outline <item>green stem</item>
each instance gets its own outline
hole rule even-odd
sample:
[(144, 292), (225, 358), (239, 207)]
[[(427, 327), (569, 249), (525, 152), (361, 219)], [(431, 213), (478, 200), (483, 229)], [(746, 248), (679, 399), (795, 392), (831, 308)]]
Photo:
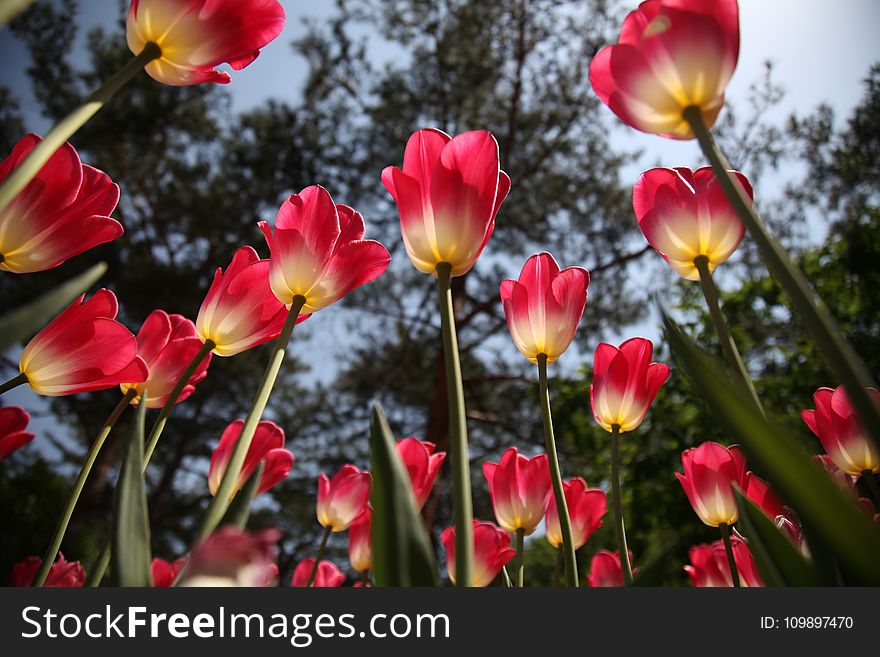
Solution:
[(467, 587), (472, 586), (473, 558), (473, 518), (470, 476), (470, 467), (464, 397), (450, 282), (452, 269), (450, 263), (439, 263), (436, 268), (438, 279), (438, 297), (447, 388), (447, 399), (449, 411), (449, 439), (452, 473), (452, 494), (456, 544), (456, 566), (458, 586)]
[(683, 118), (689, 123), (729, 200), (748, 228), (772, 276), (789, 297), (795, 309), (800, 312), (806, 328), (816, 343), (830, 369), (844, 386), (857, 414), (863, 421), (876, 446), (880, 449), (880, 410), (866, 389), (876, 386), (867, 368), (844, 335), (824, 303), (817, 297), (803, 273), (799, 270), (753, 208), (737, 180), (729, 171), (731, 167), (717, 146), (704, 122), (699, 108), (691, 106), (683, 110)]
[(502, 567), (502, 573), (504, 584), (506, 588), (512, 588), (513, 586), (508, 570), (506, 565)]
[(620, 425), (613, 423), (611, 435), (612, 467), (612, 494), (615, 513), (615, 528), (619, 554), (625, 586), (631, 586), (633, 582), (632, 567), (630, 562), (625, 531), (625, 526), (622, 508), (619, 469), (620, 464), (619, 443)]
[(880, 488), (877, 483), (871, 470), (864, 470), (862, 473), (862, 478), (866, 483), (869, 490), (874, 499), (874, 503), (879, 513), (880, 511)]
[(91, 94), (80, 106), (59, 122), (3, 182), (0, 186), (0, 212), (2, 212), (36, 175), (57, 150), (81, 127), (102, 108), (112, 95), (128, 82), (151, 61), (161, 56), (161, 49), (156, 43), (148, 42), (141, 52)]
[(28, 380), (26, 374), (20, 372), (20, 374), (0, 385), (0, 396), (8, 391), (26, 383)]
[(525, 529), (521, 528), (516, 529), (515, 544), (517, 562), (516, 571), (516, 586), (519, 588), (523, 588), (524, 584), (524, 565), (525, 561), (524, 546)]
[(547, 354), (540, 353), (537, 358), (539, 378), (539, 393), (542, 412), (545, 441), (545, 446), (549, 461), (552, 487), (558, 515), (563, 543), (562, 548), (565, 561), (565, 573), (566, 585), (570, 587), (578, 587), (577, 565), (570, 517), (564, 493), (564, 489), (555, 441), (551, 410), (547, 371)]
[(734, 587), (740, 587), (740, 580), (731, 543), (729, 527), (726, 523), (721, 523), (719, 527), (723, 541), (726, 553), (732, 581)]
[(312, 568), (308, 582), (307, 587), (312, 587), (316, 577), (319, 565), (324, 555), (329, 537), (333, 529), (329, 526), (324, 528), (322, 539)]
[(33, 587), (41, 587), (44, 583), (55, 560), (73, 512), (91, 469), (103, 445), (116, 422), (137, 394), (136, 390), (130, 389), (122, 398), (107, 418), (90, 449), (69, 495), (61, 517), (58, 522), (49, 545), (43, 557), (40, 568), (33, 581)]
[(564, 571), (564, 558), (562, 546), (555, 548), (556, 557), (555, 560), (554, 583), (554, 587), (560, 587), (562, 575)]
[(94, 561), (89, 569), (87, 578), (85, 584), (86, 587), (96, 587), (100, 585), (110, 561), (111, 555), (111, 537), (107, 536), (101, 551)]
[(199, 539), (204, 539), (215, 529), (223, 517), (236, 486), (241, 469), (246, 457), (259, 422), (266, 406), (285, 356), (288, 343), (292, 334), (299, 313), (307, 300), (300, 294), (293, 299), (289, 313), (281, 333), (275, 343), (273, 352), (250, 410), (247, 415), (240, 435), (234, 447), (225, 472), (215, 496), (211, 500), (199, 532)]

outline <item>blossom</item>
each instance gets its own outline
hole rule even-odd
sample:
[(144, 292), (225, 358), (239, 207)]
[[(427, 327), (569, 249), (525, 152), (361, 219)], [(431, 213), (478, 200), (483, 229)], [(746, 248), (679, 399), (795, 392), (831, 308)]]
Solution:
[(526, 535), (531, 534), (544, 516), (551, 493), (551, 483), (547, 454), (538, 454), (530, 459), (520, 454), (515, 447), (510, 447), (502, 456), (498, 464), (488, 462), (483, 464), (483, 472), (488, 484), (491, 500), (498, 524), (507, 531), (512, 532), (522, 529)]
[(372, 570), (373, 566), (372, 541), (372, 508), (368, 505), (366, 509), (356, 521), (349, 528), (349, 557), (353, 570), (363, 573)]
[(278, 572), (276, 561), (277, 555), (277, 543), (281, 535), (280, 531), (274, 528), (269, 528), (256, 532), (251, 532), (227, 525), (215, 531), (195, 547), (180, 576), (180, 586), (193, 587), (227, 586), (248, 587), (267, 587), (275, 584)]
[[(606, 497), (603, 490), (595, 488), (588, 488), (586, 481), (579, 477), (574, 477), (563, 483), (564, 494), (571, 523), (573, 544), (575, 550), (583, 546), (595, 530), (602, 526), (602, 518), (606, 512)], [(554, 547), (560, 547), (563, 541), (555, 498), (552, 494), (549, 499), (545, 520), (546, 536), (549, 543)]]
[(444, 263), (451, 265), (451, 276), (461, 276), (471, 270), (493, 232), (496, 216), (510, 189), (510, 180), (507, 174), (500, 170), (498, 145), (493, 135), (487, 131), (465, 132), (453, 138), (438, 129), (424, 129), (413, 133), (406, 145), (402, 169), (391, 165), (382, 171), (382, 182), (398, 206), (403, 242), (412, 263), (420, 272), (436, 275), (437, 264)]
[(320, 524), (337, 532), (347, 529), (365, 512), (372, 489), (372, 478), (369, 472), (360, 470), (352, 464), (345, 464), (331, 480), (323, 473), (319, 474), (316, 514)]
[[(32, 181), (0, 212), (0, 270), (16, 273), (31, 273), (53, 268), (93, 247), (116, 239), (124, 233), (121, 223), (110, 217), (119, 200), (119, 187), (102, 171), (82, 164), (74, 147), (65, 142), (43, 166)], [(31, 152), (42, 139), (36, 134), (28, 134), (19, 140), (9, 157), (0, 164), (0, 182), (6, 179)]]
[[(490, 586), (504, 565), (511, 561), (517, 553), (510, 546), (510, 535), (495, 524), (478, 520), (473, 520), (474, 550), (471, 587), (485, 587)], [(447, 570), (451, 583), (456, 584), (456, 544), (454, 527), (448, 527), (441, 532), (441, 539), (447, 555)]]
[(34, 434), (25, 431), (30, 418), (29, 414), (20, 407), (0, 407), (0, 464), (14, 452), (34, 439)]
[[(733, 582), (725, 548), (722, 540), (718, 540), (709, 545), (698, 545), (691, 548), (689, 552), (690, 564), (683, 566), (690, 579), (694, 587), (733, 587)], [(755, 561), (745, 542), (736, 535), (732, 535), (730, 540), (736, 566), (739, 575), (740, 585), (744, 587), (762, 587), (763, 583), (758, 572)]]
[(430, 494), (437, 476), (446, 456), (446, 452), (435, 452), (435, 445), (427, 441), (420, 441), (412, 436), (398, 441), (397, 445), (398, 451), (409, 475), (416, 506), (419, 511), (423, 508)]
[[(59, 551), (58, 557), (52, 566), (43, 585), (45, 587), (83, 587), (86, 579), (86, 573), (80, 562), (67, 562)], [(15, 587), (26, 587), (31, 585), (42, 564), (42, 558), (35, 556), (30, 556), (13, 566), (9, 585)]]
[[(326, 560), (322, 560), (319, 564), (312, 586), (316, 588), (334, 588), (341, 587), (346, 577), (333, 562)], [(293, 574), (291, 584), (294, 587), (307, 587), (315, 561), (314, 557), (309, 557), (300, 562), (296, 567)]]
[(500, 294), (510, 334), (517, 348), (533, 363), (537, 363), (539, 355), (545, 354), (548, 363), (555, 361), (571, 344), (585, 308), (590, 277), (588, 271), (580, 267), (571, 267), (561, 270), (551, 254), (544, 252), (532, 256), (526, 261), (518, 280), (504, 280), (500, 287)]
[(153, 587), (171, 587), (180, 571), (186, 565), (187, 559), (183, 557), (170, 563), (160, 558), (154, 558), (151, 563), (151, 578)]
[[(291, 452), (283, 448), (285, 441), (284, 430), (272, 421), (260, 421), (255, 432), (238, 477), (234, 491), (241, 490), (262, 461), (264, 465), (256, 495), (260, 495), (273, 487), (288, 476), (295, 458)], [(244, 420), (235, 420), (226, 427), (217, 446), (212, 454), (208, 477), (209, 489), (212, 495), (216, 495), (226, 471), (233, 451), (244, 426)]]
[[(814, 395), (815, 410), (804, 410), (801, 414), (804, 421), (820, 441), (827, 454), (838, 468), (847, 474), (857, 476), (867, 473), (880, 472), (880, 454), (857, 415), (844, 388), (841, 386), (833, 390), (829, 388), (819, 388)], [(880, 392), (873, 388), (867, 389), (876, 404), (880, 404)]]
[[(587, 582), (590, 587), (624, 587), (624, 582), (623, 573), (619, 553), (606, 550), (600, 550), (591, 558), (590, 568), (587, 578)], [(632, 562), (632, 553), (629, 552), (630, 560)], [(632, 572), (637, 572), (637, 569)]]
[(741, 490), (746, 491), (748, 477), (745, 457), (737, 445), (728, 448), (711, 441), (682, 452), (682, 461), (684, 473), (675, 473), (696, 513), (705, 524), (714, 527), (724, 524), (731, 525), (738, 519), (738, 512), (732, 485), (737, 484)]

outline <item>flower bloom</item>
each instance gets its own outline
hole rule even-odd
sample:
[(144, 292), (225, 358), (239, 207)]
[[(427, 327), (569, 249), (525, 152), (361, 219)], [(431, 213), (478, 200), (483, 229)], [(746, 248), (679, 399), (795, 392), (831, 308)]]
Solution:
[(627, 16), (623, 23), (618, 44), (605, 47), (596, 54), (590, 65), (590, 82), (597, 95), (623, 122), (641, 131), (676, 139), (690, 139), (694, 136), (689, 125), (683, 118), (683, 110), (690, 106), (698, 107), (708, 128), (713, 125), (723, 105), (725, 89), (735, 69), (739, 52), (739, 29), (737, 0), (647, 0)]
[[(234, 491), (240, 490), (263, 461), (264, 467), (256, 494), (260, 495), (273, 487), (288, 476), (295, 458), (293, 454), (284, 448), (285, 436), (283, 429), (272, 421), (260, 421), (258, 425), (243, 464)], [(244, 426), (244, 420), (236, 420), (229, 424), (222, 434), (217, 448), (213, 451), (209, 468), (208, 483), (211, 494), (215, 496), (227, 469), (232, 453)]]
[(732, 484), (737, 484), (744, 492), (747, 488), (748, 479), (745, 456), (736, 445), (728, 448), (711, 441), (682, 452), (682, 461), (684, 473), (675, 472), (695, 512), (706, 525), (716, 527), (723, 523), (729, 525), (733, 524), (737, 519), (738, 515)]
[(551, 483), (547, 454), (538, 454), (530, 459), (520, 454), (515, 447), (510, 447), (502, 456), (498, 464), (489, 462), (483, 464), (483, 473), (486, 478), (495, 515), (499, 525), (507, 531), (512, 532), (523, 529), (526, 535), (530, 535), (544, 516), (551, 493)]
[[(801, 411), (802, 418), (811, 430), (819, 439), (827, 454), (838, 468), (849, 475), (860, 476), (866, 472), (873, 473), (880, 472), (880, 454), (868, 435), (851, 404), (842, 385), (836, 389), (824, 388), (818, 389), (813, 397), (816, 409)], [(873, 388), (867, 389), (876, 404), (880, 404), (880, 392)]]
[[(511, 561), (517, 553), (510, 546), (510, 535), (493, 523), (473, 519), (474, 553), (474, 558), (471, 587), (485, 587), (490, 586), (504, 565)], [(441, 539), (447, 554), (447, 569), (450, 580), (454, 585), (456, 581), (455, 541), (455, 527), (448, 527), (441, 532)]]
[[(121, 384), (123, 394), (132, 388), (139, 393), (131, 403), (139, 403), (144, 390), (147, 391), (146, 408), (159, 408), (163, 407), (183, 372), (202, 347), (202, 342), (198, 335), (193, 322), (178, 314), (168, 314), (161, 310), (157, 310), (149, 315), (137, 335), (138, 355), (147, 363), (149, 375), (145, 382)], [(189, 397), (195, 389), (195, 385), (206, 377), (211, 354), (203, 359), (183, 388), (177, 402), (180, 403)]]
[[(589, 489), (585, 480), (579, 477), (574, 477), (563, 483), (564, 494), (571, 522), (573, 543), (574, 549), (578, 549), (583, 546), (595, 530), (603, 524), (602, 519), (606, 511), (606, 495), (601, 489)], [(552, 494), (549, 499), (545, 520), (546, 536), (549, 543), (554, 547), (560, 547), (563, 542), (558, 513), (555, 498)]]
[[(607, 550), (601, 550), (595, 554), (591, 560), (589, 573), (587, 577), (587, 582), (590, 587), (624, 587), (624, 581), (622, 567), (618, 552), (611, 552)], [(632, 553), (630, 552), (630, 560), (632, 563)], [(634, 575), (638, 569), (634, 569)]]
[(274, 232), (267, 222), (259, 223), (271, 252), (270, 263), (270, 283), (275, 296), (289, 308), (294, 298), (300, 296), (306, 298), (302, 312), (311, 313), (331, 305), (356, 288), (373, 280), (384, 273), (390, 261), (390, 255), (383, 245), (376, 241), (364, 239), (365, 227), (362, 215), (348, 206), (335, 204), (329, 193), (321, 186), (313, 185), (290, 197), (282, 204), (275, 221)]
[(151, 578), (153, 587), (171, 587), (180, 571), (186, 565), (186, 557), (182, 557), (170, 563), (160, 558), (154, 558), (151, 563)]
[[(252, 247), (246, 245), (236, 252), (225, 272), (218, 268), (210, 288), (201, 306), (196, 322), (199, 337), (205, 342), (210, 340), (216, 345), (212, 353), (222, 356), (231, 356), (279, 337), (287, 316), (287, 311), (274, 295), (269, 284), (269, 260), (261, 259)], [(309, 316), (300, 314), (296, 323), (304, 321)]]
[(262, 587), (273, 586), (277, 580), (278, 568), (276, 563), (277, 553), (277, 543), (280, 537), (280, 531), (274, 528), (265, 529), (258, 532), (251, 532), (230, 526), (224, 526), (216, 531), (195, 547), (181, 574), (180, 586), (192, 587), (226, 586), (249, 587)]
[(30, 418), (29, 414), (21, 408), (11, 407), (0, 407), (0, 464), (14, 452), (34, 439), (34, 434), (25, 431)]
[(424, 273), (435, 274), (438, 263), (448, 263), (452, 267), (451, 276), (462, 276), (471, 269), (480, 255), (493, 231), (496, 216), (510, 189), (510, 178), (499, 167), (499, 149), (494, 136), (488, 131), (465, 132), (453, 138), (438, 129), (424, 129), (413, 133), (406, 145), (402, 169), (393, 166), (383, 169), (382, 182), (398, 206), (402, 235), (406, 250), (415, 268)]
[(368, 504), (366, 509), (357, 520), (349, 528), (349, 558), (353, 569), (362, 573), (372, 570), (373, 566), (372, 543), (372, 509)]
[[(60, 552), (57, 559), (51, 568), (43, 586), (48, 587), (83, 587), (86, 579), (86, 573), (80, 562), (68, 562)], [(26, 587), (31, 585), (42, 563), (42, 558), (35, 556), (30, 556), (13, 566), (9, 586), (18, 587)]]
[(369, 472), (360, 470), (352, 464), (345, 464), (331, 480), (323, 473), (319, 474), (316, 514), (320, 524), (337, 532), (347, 529), (365, 512), (372, 490), (372, 478)]
[[(25, 188), (0, 213), (0, 270), (16, 273), (30, 273), (50, 269), (87, 250), (120, 237), (124, 231), (120, 223), (110, 217), (119, 200), (119, 187), (103, 172), (82, 164), (76, 151), (69, 143), (65, 143), (54, 154)], [(28, 134), (19, 140), (9, 157), (0, 164), (0, 182), (6, 179), (42, 139), (36, 135)]]
[(418, 511), (423, 508), (433, 488), (434, 482), (445, 459), (446, 452), (434, 453), (436, 447), (433, 443), (426, 441), (420, 441), (412, 436), (398, 441), (397, 446), (400, 455), (408, 472)]
[[(718, 540), (709, 545), (700, 545), (692, 547), (689, 552), (690, 563), (684, 567), (694, 587), (733, 587), (733, 582), (725, 548), (722, 540)], [(755, 561), (746, 543), (735, 534), (731, 538), (731, 545), (740, 581), (742, 587), (762, 587), (763, 583), (759, 575)]]
[(532, 256), (526, 261), (518, 280), (504, 280), (500, 287), (500, 294), (510, 334), (516, 346), (531, 362), (536, 363), (540, 354), (546, 355), (548, 363), (554, 361), (566, 351), (573, 339), (585, 308), (590, 277), (588, 271), (580, 267), (571, 267), (561, 270), (551, 254), (543, 252)]
[(115, 321), (118, 309), (116, 297), (111, 291), (102, 288), (87, 301), (81, 296), (36, 335), (24, 348), (20, 357), (20, 372), (24, 374), (30, 387), (40, 395), (59, 396), (110, 388), (125, 383), (137, 383), (148, 379), (148, 369), (143, 359), (137, 355), (137, 342), (135, 337), (126, 327)]
[(157, 81), (168, 85), (185, 86), (206, 82), (227, 83), (231, 80), (229, 74), (215, 70), (216, 66), (226, 63), (235, 70), (243, 69), (255, 60), (263, 47), (279, 35), (285, 24), (285, 12), (277, 0), (132, 0), (127, 17), (126, 33), (128, 45), (133, 54), (138, 54), (151, 41), (161, 48), (161, 56), (146, 65), (145, 71)]
[[(334, 588), (341, 587), (346, 577), (333, 562), (327, 560), (323, 560), (319, 563), (313, 584), (314, 588)], [(314, 557), (309, 557), (300, 562), (296, 567), (293, 574), (291, 584), (294, 587), (307, 587), (315, 561)]]
[(618, 348), (606, 343), (600, 343), (595, 350), (593, 380), (590, 390), (591, 405), (595, 419), (606, 431), (611, 431), (614, 424), (618, 425), (621, 433), (633, 430), (641, 424), (658, 391), (669, 375), (670, 369), (667, 365), (651, 362), (653, 347), (652, 341), (638, 337), (626, 341)]
[[(633, 189), (633, 206), (640, 228), (649, 244), (667, 261), (678, 274), (689, 280), (699, 280), (700, 275), (694, 263), (696, 257), (703, 256), (707, 259), (710, 272), (732, 255), (744, 237), (746, 227), (730, 204), (710, 166), (694, 171), (684, 167), (673, 168), (655, 168), (645, 172), (640, 176)], [(754, 194), (747, 178), (739, 172), (731, 171), (750, 200)]]

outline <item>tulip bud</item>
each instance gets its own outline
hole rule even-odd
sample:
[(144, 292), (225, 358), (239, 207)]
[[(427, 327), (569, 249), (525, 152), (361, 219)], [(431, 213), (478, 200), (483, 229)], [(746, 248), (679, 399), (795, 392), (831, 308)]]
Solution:
[(170, 563), (160, 558), (154, 558), (151, 563), (151, 574), (152, 586), (158, 588), (172, 587), (174, 582), (182, 568), (186, 565), (187, 559), (182, 557)]
[(0, 463), (10, 457), (12, 453), (19, 449), (35, 438), (34, 434), (24, 431), (30, 419), (29, 414), (19, 407), (0, 407)]
[[(700, 545), (692, 547), (689, 552), (690, 565), (683, 566), (694, 587), (733, 587), (733, 582), (725, 548), (722, 540), (718, 540), (709, 545)], [(760, 577), (753, 557), (745, 541), (736, 535), (731, 535), (731, 545), (737, 570), (739, 575), (740, 585), (746, 587), (762, 587), (763, 583)]]
[(530, 459), (520, 454), (515, 447), (510, 447), (502, 456), (498, 464), (489, 462), (483, 464), (483, 472), (487, 480), (493, 507), (498, 524), (507, 531), (514, 533), (519, 529), (524, 530), (525, 535), (531, 534), (544, 516), (551, 493), (550, 471), (546, 454), (539, 454)]
[[(319, 564), (314, 581), (312, 586), (316, 588), (332, 588), (341, 587), (345, 579), (345, 575), (341, 572), (337, 566), (331, 562), (323, 559)], [(315, 560), (312, 556), (300, 562), (295, 568), (291, 583), (292, 587), (308, 587), (309, 578), (313, 569)]]
[[(602, 525), (602, 518), (606, 512), (606, 495), (601, 489), (589, 489), (585, 480), (579, 477), (575, 477), (563, 483), (564, 494), (570, 518), (572, 530), (573, 547), (576, 551), (585, 544), (594, 531)], [(557, 507), (555, 501), (555, 497), (551, 495), (549, 499), (545, 521), (546, 535), (548, 542), (557, 549), (563, 542)]]
[[(241, 490), (262, 461), (264, 465), (256, 495), (260, 495), (273, 487), (288, 476), (295, 459), (294, 455), (283, 447), (285, 443), (285, 433), (276, 423), (269, 421), (261, 421), (258, 425), (241, 469), (234, 491)], [(216, 495), (228, 466), (229, 461), (244, 425), (244, 420), (236, 420), (228, 425), (224, 431), (217, 447), (212, 454), (208, 477), (209, 488), (212, 495)]]
[(417, 509), (421, 511), (430, 495), (434, 482), (445, 459), (446, 452), (434, 453), (435, 445), (427, 441), (420, 441), (412, 437), (398, 441), (397, 448), (409, 475)]
[(349, 527), (349, 555), (352, 568), (356, 571), (363, 573), (372, 570), (373, 566), (372, 541), (372, 508), (368, 505), (366, 509), (356, 521)]
[(365, 512), (372, 490), (372, 479), (369, 472), (360, 470), (353, 465), (348, 464), (343, 466), (331, 480), (322, 472), (318, 479), (318, 492), (316, 513), (319, 523), (335, 532), (343, 531), (351, 526)]
[[(504, 565), (511, 561), (517, 553), (510, 546), (510, 535), (506, 532), (492, 523), (474, 520), (473, 524), (474, 546), (474, 557), (471, 586), (476, 587), (486, 587), (491, 585)], [(441, 541), (447, 553), (447, 570), (451, 582), (455, 584), (456, 580), (455, 545), (455, 527), (450, 527), (443, 530), (441, 534)]]
[(747, 487), (747, 470), (745, 457), (736, 445), (728, 448), (714, 442), (706, 442), (695, 448), (690, 448), (681, 453), (684, 473), (675, 473), (696, 513), (706, 525), (716, 527), (722, 524), (730, 525), (737, 521), (738, 515), (732, 484), (737, 484), (744, 492)]
[[(860, 476), (866, 472), (873, 473), (880, 472), (880, 454), (857, 415), (844, 388), (840, 385), (837, 389), (819, 388), (814, 395), (815, 410), (806, 410), (801, 413), (803, 419), (810, 429), (819, 439), (827, 454), (838, 468), (849, 475)], [(880, 403), (880, 392), (873, 388), (867, 388), (876, 405)]]
[[(624, 582), (623, 573), (619, 553), (606, 550), (600, 550), (591, 558), (590, 570), (587, 578), (587, 582), (590, 587), (624, 587)], [(630, 562), (632, 562), (632, 551), (629, 552)], [(639, 569), (634, 569), (634, 575)]]

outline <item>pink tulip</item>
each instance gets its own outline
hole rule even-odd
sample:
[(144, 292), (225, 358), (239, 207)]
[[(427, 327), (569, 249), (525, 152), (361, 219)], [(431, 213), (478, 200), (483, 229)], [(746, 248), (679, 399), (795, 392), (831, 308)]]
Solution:
[(748, 472), (746, 488), (744, 490), (746, 497), (760, 507), (769, 518), (775, 522), (780, 518), (788, 519), (794, 515), (783, 504), (781, 500), (767, 482), (757, 476), (753, 472)]
[(538, 454), (530, 459), (520, 454), (515, 447), (510, 447), (502, 456), (498, 464), (488, 462), (483, 464), (483, 473), (487, 480), (492, 504), (498, 524), (507, 531), (515, 533), (519, 529), (524, 530), (525, 535), (530, 535), (544, 516), (551, 493), (550, 471), (546, 454)]
[(84, 295), (80, 297), (36, 335), (25, 347), (20, 356), (20, 369), (32, 389), (39, 394), (49, 396), (60, 396), (115, 387), (123, 383), (136, 383), (144, 381), (148, 376), (148, 369), (143, 359), (137, 355), (137, 340), (129, 330), (115, 320), (118, 309), (116, 297), (110, 290), (101, 289), (83, 303)]
[[(260, 259), (253, 247), (245, 246), (237, 251), (225, 272), (218, 268), (210, 288), (201, 306), (196, 322), (199, 337), (206, 342), (210, 340), (216, 345), (212, 352), (219, 356), (231, 356), (276, 338), (280, 334), (288, 314), (285, 308), (274, 295), (269, 284), (269, 260)], [(297, 323), (304, 321), (309, 315), (299, 314)]]
[(427, 441), (420, 441), (412, 436), (401, 440), (397, 442), (398, 451), (408, 472), (417, 508), (421, 511), (430, 495), (436, 478), (445, 459), (446, 452), (434, 453), (435, 445)]
[[(709, 545), (700, 545), (692, 547), (689, 552), (690, 563), (684, 567), (694, 587), (733, 587), (733, 582), (725, 548), (722, 540), (718, 540)], [(731, 545), (740, 581), (740, 585), (746, 587), (762, 587), (763, 583), (758, 572), (754, 559), (745, 542), (734, 534), (731, 538)]]
[(498, 143), (489, 131), (465, 132), (453, 138), (437, 129), (424, 129), (414, 133), (407, 142), (402, 169), (393, 166), (383, 169), (382, 182), (398, 206), (404, 245), (415, 268), (424, 273), (435, 274), (437, 265), (443, 263), (451, 264), (451, 276), (462, 276), (471, 269), (480, 255), (493, 231), (496, 216), (510, 189), (510, 179), (499, 167)]
[(518, 280), (505, 280), (501, 283), (500, 294), (510, 333), (515, 345), (531, 362), (537, 363), (539, 354), (547, 355), (547, 363), (553, 362), (566, 351), (573, 339), (585, 308), (590, 277), (588, 271), (580, 267), (571, 267), (561, 270), (551, 254), (543, 252), (529, 258), (524, 265)]
[[(694, 263), (695, 259), (702, 256), (707, 259), (710, 272), (732, 255), (744, 237), (745, 226), (731, 205), (710, 167), (704, 167), (693, 172), (685, 167), (651, 169), (640, 176), (633, 190), (633, 207), (641, 229), (648, 242), (672, 267), (680, 275), (689, 280), (700, 280), (700, 275)], [(732, 171), (750, 200), (753, 193), (750, 183), (743, 174)]]
[[(474, 548), (474, 557), (471, 586), (476, 587), (486, 587), (492, 584), (502, 568), (515, 557), (516, 553), (510, 546), (510, 535), (493, 523), (473, 520)], [(455, 550), (455, 527), (450, 527), (443, 530), (441, 534), (441, 539), (447, 555), (447, 570), (451, 582), (455, 585), (456, 579)]]
[[(0, 213), (0, 270), (16, 273), (31, 273), (53, 268), (93, 247), (116, 239), (124, 233), (121, 223), (110, 217), (119, 200), (119, 187), (103, 172), (82, 164), (76, 151), (69, 143), (64, 143), (40, 170), (32, 181)], [(19, 140), (9, 157), (0, 164), (0, 183), (7, 178), (42, 139), (36, 134), (28, 134)]]
[(331, 480), (323, 473), (319, 474), (316, 514), (320, 524), (337, 532), (346, 530), (365, 512), (372, 490), (372, 479), (369, 472), (360, 470), (353, 465), (348, 464), (343, 466)]
[(0, 463), (6, 460), (13, 453), (34, 439), (35, 435), (25, 431), (30, 418), (29, 414), (19, 407), (0, 407)]
[[(157, 310), (149, 315), (137, 335), (138, 354), (147, 363), (149, 375), (145, 382), (137, 383), (126, 383), (121, 385), (123, 393), (133, 388), (139, 394), (131, 403), (139, 403), (144, 389), (147, 393), (146, 404), (148, 408), (160, 408), (164, 406), (183, 372), (201, 348), (203, 343), (199, 337), (193, 322), (178, 314), (168, 314), (161, 310)], [(176, 403), (180, 403), (189, 397), (195, 389), (195, 385), (206, 377), (211, 356), (209, 353), (189, 378)]]
[[(256, 494), (260, 495), (273, 487), (288, 476), (295, 459), (294, 455), (283, 447), (285, 443), (285, 433), (276, 423), (269, 421), (261, 421), (258, 425), (243, 464), (234, 491), (240, 490), (263, 461), (264, 467)], [(208, 477), (209, 489), (212, 495), (216, 495), (234, 449), (244, 425), (244, 420), (236, 420), (229, 424), (222, 434), (218, 445), (212, 454)]]
[(127, 42), (132, 53), (138, 54), (149, 41), (161, 47), (162, 55), (145, 66), (146, 72), (157, 81), (168, 85), (185, 86), (206, 82), (227, 83), (231, 80), (228, 73), (215, 70), (216, 66), (226, 63), (235, 70), (243, 69), (255, 60), (263, 47), (279, 35), (285, 24), (285, 12), (277, 0), (132, 0), (127, 17)]
[(227, 525), (215, 531), (195, 547), (180, 576), (180, 585), (187, 587), (224, 586), (251, 587), (275, 586), (278, 572), (277, 561), (277, 543), (281, 535), (280, 531), (274, 528), (265, 529), (258, 532), (251, 532)]
[(653, 347), (652, 341), (638, 337), (627, 340), (618, 348), (606, 343), (600, 343), (595, 350), (593, 380), (590, 390), (590, 399), (595, 420), (607, 431), (612, 431), (613, 425), (617, 424), (621, 433), (633, 430), (641, 424), (658, 391), (669, 375), (670, 369), (667, 365), (651, 362)]
[(618, 44), (605, 47), (596, 54), (590, 65), (590, 81), (596, 94), (625, 123), (639, 130), (675, 139), (691, 139), (693, 134), (682, 113), (689, 105), (698, 107), (708, 128), (713, 125), (723, 105), (725, 89), (736, 67), (739, 51), (738, 5), (736, 0), (647, 0), (627, 16), (623, 23)]
[[(858, 476), (868, 473), (880, 472), (880, 454), (855, 412), (843, 387), (835, 389), (819, 388), (814, 395), (815, 410), (806, 410), (801, 413), (803, 419), (810, 429), (819, 439), (828, 455), (838, 468), (849, 475)], [(873, 388), (867, 389), (875, 403), (880, 404), (880, 392)]]
[(181, 570), (186, 564), (186, 558), (180, 558), (170, 563), (160, 558), (154, 558), (151, 563), (151, 577), (153, 587), (159, 587), (163, 588), (172, 586), (177, 576)]
[[(606, 512), (606, 497), (604, 491), (596, 488), (592, 489), (588, 488), (585, 480), (579, 477), (574, 477), (563, 483), (564, 493), (572, 528), (573, 547), (576, 551), (585, 544), (594, 531), (603, 524), (602, 519)], [(548, 541), (552, 546), (557, 548), (561, 546), (563, 541), (555, 499), (551, 494), (549, 499), (545, 521), (546, 536)]]
[[(63, 555), (59, 552), (57, 560), (53, 564), (43, 585), (45, 587), (83, 587), (86, 579), (86, 573), (80, 562), (67, 562)], [(42, 558), (35, 556), (31, 556), (13, 566), (9, 586), (18, 587), (27, 587), (31, 585), (42, 563)]]
[[(587, 582), (590, 587), (624, 587), (624, 581), (621, 562), (618, 553), (605, 550), (600, 550), (591, 558), (590, 570), (587, 578)], [(632, 553), (629, 552), (630, 562), (632, 562)], [(634, 569), (634, 575), (639, 569)]]
[[(341, 587), (345, 579), (345, 576), (334, 563), (323, 559), (318, 565), (316, 575), (312, 586), (316, 588), (336, 588)], [(294, 587), (308, 587), (309, 578), (313, 569), (315, 560), (312, 556), (300, 562), (296, 567), (293, 574), (291, 584)]]
[(274, 226), (274, 232), (267, 222), (260, 222), (259, 226), (263, 232), (271, 252), (270, 263), (270, 283), (275, 296), (289, 308), (294, 298), (300, 296), (306, 299), (302, 312), (311, 313), (331, 305), (356, 288), (375, 279), (384, 273), (390, 261), (390, 255), (383, 245), (373, 240), (364, 240), (365, 226), (362, 215), (346, 205), (336, 205), (328, 192), (321, 186), (313, 185), (288, 198), (280, 208)]
[(683, 473), (675, 473), (696, 513), (705, 524), (714, 527), (724, 524), (731, 525), (737, 520), (738, 514), (732, 485), (737, 484), (744, 492), (747, 487), (747, 469), (745, 457), (736, 445), (728, 448), (714, 442), (706, 442), (697, 447), (685, 450), (682, 454)]
[(363, 573), (372, 570), (373, 566), (372, 541), (372, 508), (368, 505), (366, 509), (357, 520), (349, 527), (349, 557), (353, 570)]

